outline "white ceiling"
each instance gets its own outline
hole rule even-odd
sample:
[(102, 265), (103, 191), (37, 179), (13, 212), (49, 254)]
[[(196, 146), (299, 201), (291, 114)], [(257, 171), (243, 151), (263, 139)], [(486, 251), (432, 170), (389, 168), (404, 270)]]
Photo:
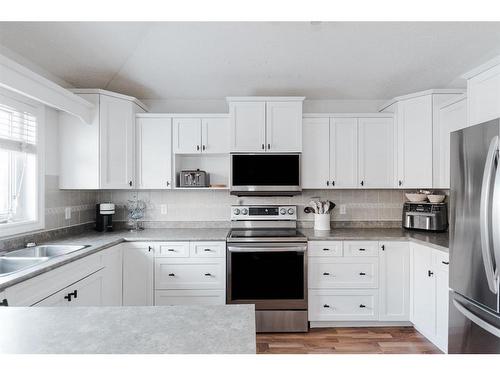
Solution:
[(495, 56), (500, 54), (500, 23), (433, 23), (427, 22), (397, 23), (329, 22), (315, 23), (303, 22), (285, 23), (275, 22), (255, 23), (175, 23), (171, 22), (151, 23), (91, 23), (87, 22), (55, 23), (0, 22), (0, 45), (13, 51), (75, 87), (108, 89), (144, 99), (218, 99), (233, 95), (304, 95), (311, 99), (382, 99), (431, 88), (463, 87), (464, 83), (458, 79), (461, 74)]

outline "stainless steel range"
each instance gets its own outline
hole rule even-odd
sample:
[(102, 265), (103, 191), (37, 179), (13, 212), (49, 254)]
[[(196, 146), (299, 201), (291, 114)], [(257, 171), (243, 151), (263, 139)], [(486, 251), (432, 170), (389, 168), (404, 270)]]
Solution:
[(297, 229), (297, 206), (259, 205), (231, 206), (231, 230), (227, 238), (227, 294), (226, 299), (228, 304), (255, 304), (257, 332), (303, 332), (308, 330), (307, 301), (307, 239)]

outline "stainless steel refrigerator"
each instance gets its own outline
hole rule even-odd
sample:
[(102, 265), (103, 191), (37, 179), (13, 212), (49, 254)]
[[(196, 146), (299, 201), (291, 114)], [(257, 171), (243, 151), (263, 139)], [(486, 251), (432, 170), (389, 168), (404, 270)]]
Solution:
[(451, 133), (450, 168), (451, 185), (450, 198), (450, 275), (449, 338), (448, 349), (449, 353), (500, 353), (500, 312), (499, 307), (500, 237), (500, 167), (499, 156), (500, 118)]

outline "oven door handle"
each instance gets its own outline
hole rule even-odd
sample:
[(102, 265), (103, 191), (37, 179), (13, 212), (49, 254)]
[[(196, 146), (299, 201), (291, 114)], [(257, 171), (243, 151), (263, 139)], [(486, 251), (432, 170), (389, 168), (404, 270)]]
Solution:
[(282, 246), (276, 246), (262, 245), (260, 246), (228, 246), (227, 249), (230, 252), (305, 252), (308, 246), (304, 245)]

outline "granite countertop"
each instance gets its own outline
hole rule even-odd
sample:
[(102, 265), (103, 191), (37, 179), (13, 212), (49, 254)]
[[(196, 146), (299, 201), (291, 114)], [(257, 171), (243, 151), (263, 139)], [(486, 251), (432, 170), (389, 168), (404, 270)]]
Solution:
[(198, 306), (184, 306), (126, 307), (45, 307), (41, 308), (25, 307), (0, 308), (0, 320), (3, 328), (0, 337), (0, 354), (14, 353), (19, 354), (209, 354), (256, 354), (255, 315), (254, 305)]
[(316, 231), (312, 229), (299, 229), (309, 240), (387, 240), (408, 240), (435, 248), (445, 252), (449, 252), (449, 232), (442, 233), (426, 232), (411, 231), (400, 228), (339, 228), (328, 231)]

